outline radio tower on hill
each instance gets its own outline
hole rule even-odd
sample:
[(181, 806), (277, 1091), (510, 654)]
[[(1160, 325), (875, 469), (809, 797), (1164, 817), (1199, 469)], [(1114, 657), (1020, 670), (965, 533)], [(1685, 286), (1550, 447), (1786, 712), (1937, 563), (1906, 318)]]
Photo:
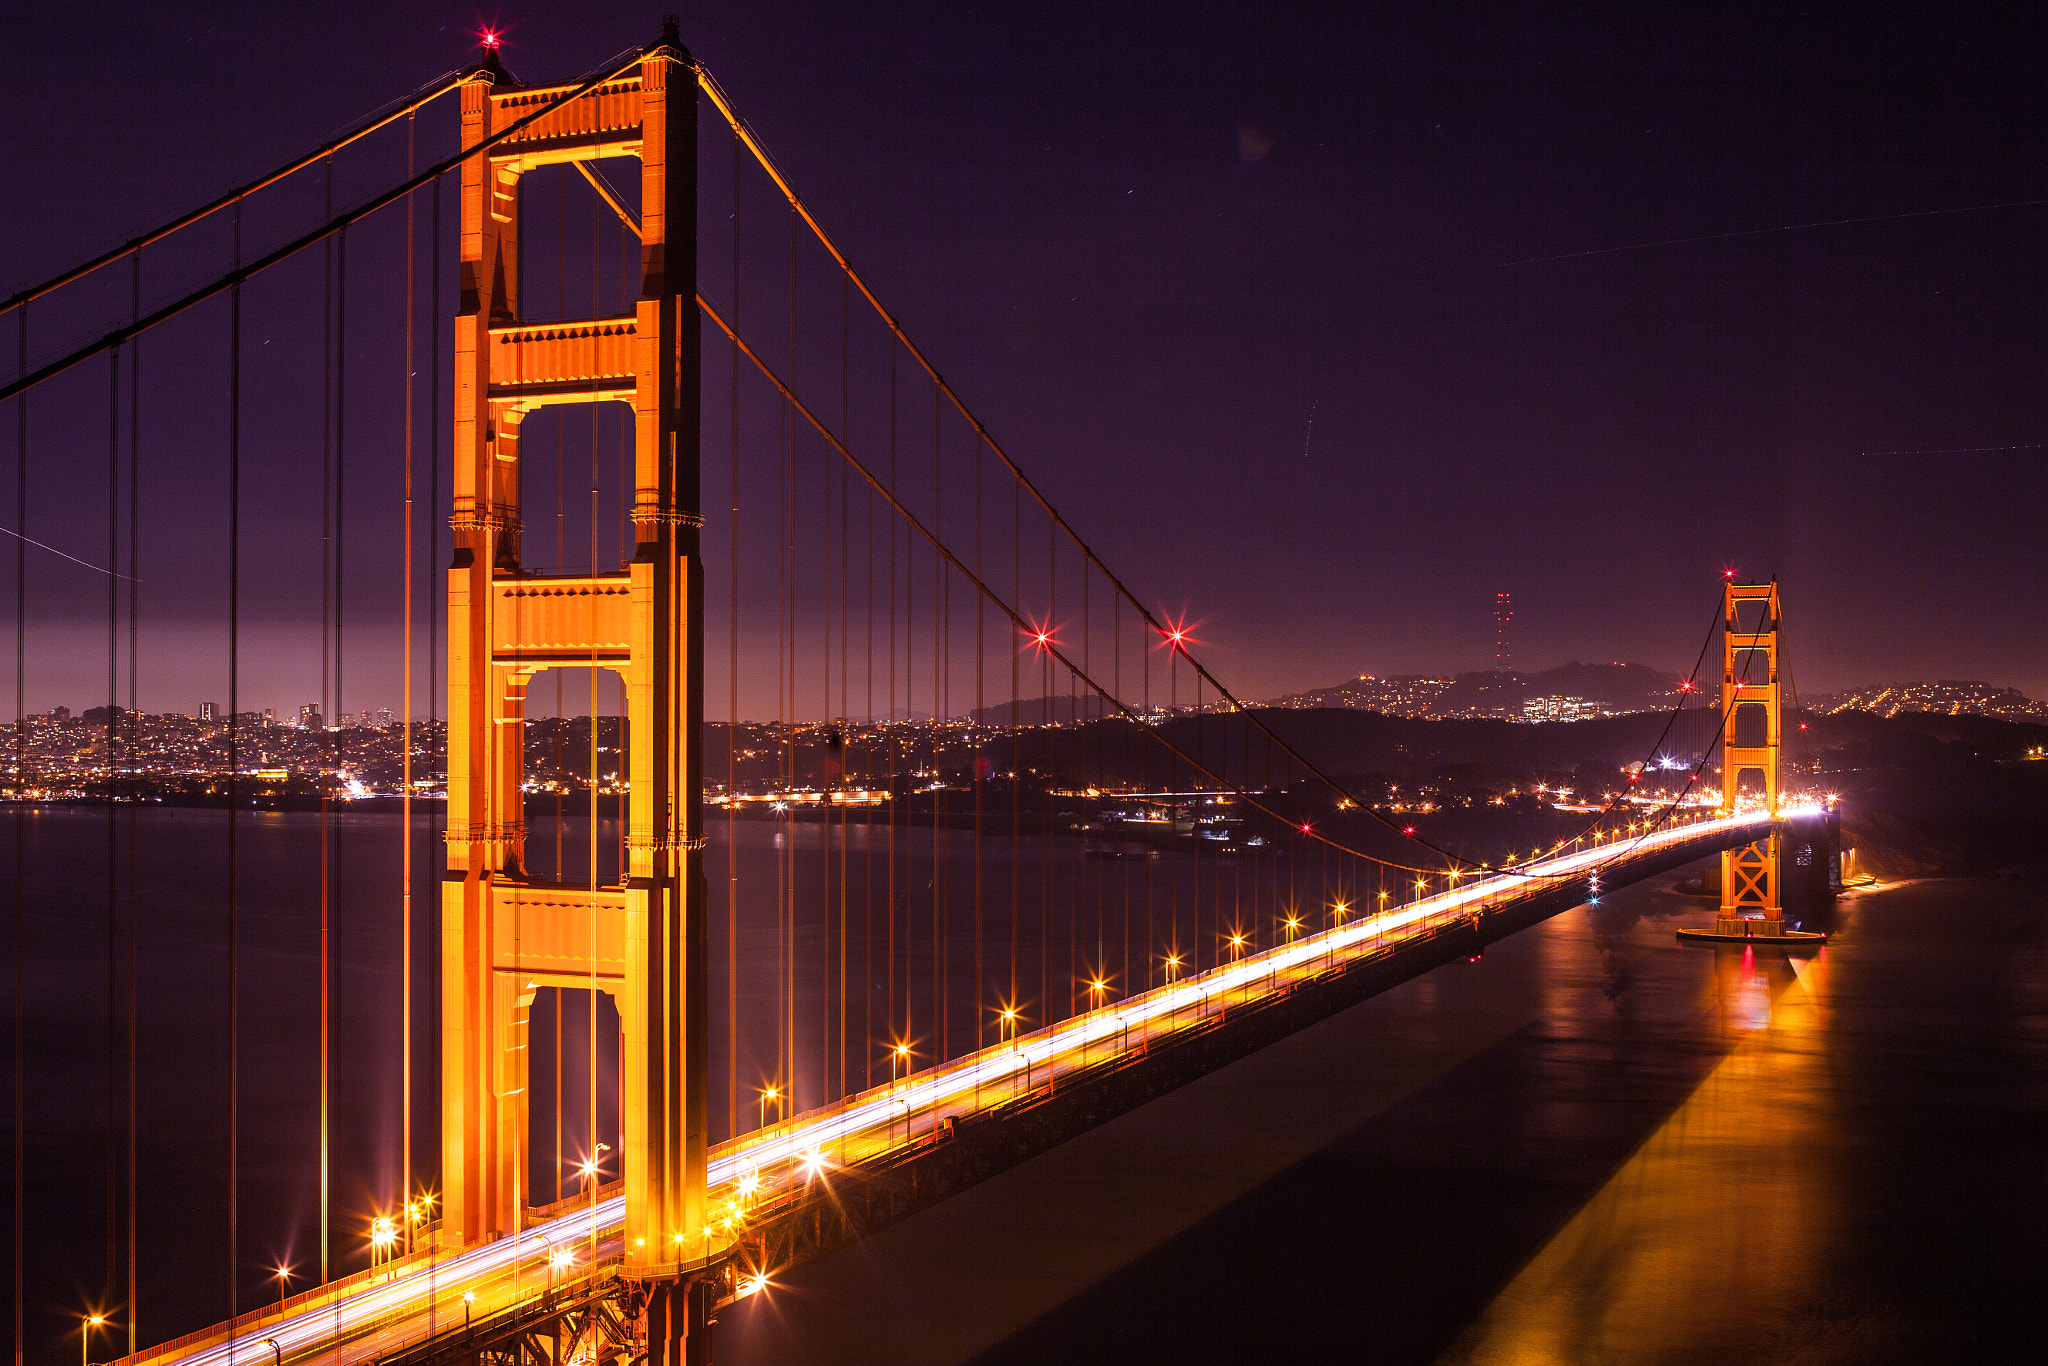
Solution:
[(1495, 668), (1499, 671), (1508, 671), (1511, 661), (1508, 630), (1512, 617), (1512, 595), (1506, 591), (1496, 594), (1495, 620), (1496, 624), (1496, 649)]

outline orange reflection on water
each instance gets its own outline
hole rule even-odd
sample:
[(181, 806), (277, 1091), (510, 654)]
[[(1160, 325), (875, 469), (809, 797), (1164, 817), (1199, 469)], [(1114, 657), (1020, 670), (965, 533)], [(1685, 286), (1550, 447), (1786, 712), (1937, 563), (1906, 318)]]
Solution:
[(1824, 954), (1802, 960), (1748, 948), (1717, 950), (1707, 1003), (1734, 1046), (1694, 1092), (1510, 1283), (1440, 1361), (1478, 1366), (1659, 1360), (1697, 1354), (1704, 1344), (1724, 1343), (1730, 1360), (1745, 1359), (1745, 1345), (1795, 1326), (1824, 1247), (1837, 1225), (1837, 1193), (1824, 1132), (1830, 1123), (1824, 1082), (1827, 966)]

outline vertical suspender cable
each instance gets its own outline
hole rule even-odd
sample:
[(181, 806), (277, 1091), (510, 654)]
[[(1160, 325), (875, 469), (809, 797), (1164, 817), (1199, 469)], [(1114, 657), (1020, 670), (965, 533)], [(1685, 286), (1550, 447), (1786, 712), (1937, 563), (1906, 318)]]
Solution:
[[(229, 1235), (229, 1307), (231, 1320), (238, 1311), (239, 1235), (239, 903), (238, 869), (239, 661), (239, 437), (241, 288), (239, 283), (230, 289), (228, 464), (228, 543), (229, 673), (227, 772), (228, 822), (228, 944), (229, 996), (228, 1000), (229, 1166), (228, 1213)], [(240, 207), (234, 217), (235, 261), (239, 268)]]
[[(319, 771), (319, 1095), (319, 1221), (318, 1240), (319, 1284), (325, 1284), (330, 1276), (330, 1102), (331, 975), (330, 966), (330, 830), (329, 763)], [(321, 538), (321, 658), (319, 707), (315, 718), (323, 729), (322, 748), (326, 748), (324, 730), (330, 721), (330, 639), (332, 510), (333, 362), (334, 243), (331, 237), (323, 242)], [(325, 164), (325, 216), (332, 218), (332, 159)]]
[[(132, 785), (128, 807), (127, 1077), (126, 1290), (125, 1328), (128, 1354), (134, 1355), (138, 1344), (137, 1229), (139, 990), (138, 957), (139, 920), (137, 791)], [(129, 389), (130, 409), (129, 426), (128, 713), (131, 767), (135, 762), (135, 742), (139, 737), (138, 680), (139, 572), (139, 360), (140, 336), (130, 343)], [(140, 251), (131, 256), (131, 317), (140, 319)]]
[(106, 1262), (107, 1304), (120, 1303), (119, 1202), (118, 1178), (119, 1156), (117, 1112), (119, 1084), (118, 1036), (119, 918), (117, 773), (119, 769), (118, 675), (119, 499), (119, 347), (109, 350), (107, 480), (107, 780), (105, 807), (106, 865), (104, 873), (106, 924), (106, 1094), (105, 1098)]
[[(932, 1002), (936, 1044), (935, 1063), (943, 1063), (950, 1057), (944, 968), (949, 940), (943, 910), (946, 892), (941, 844), (943, 781), (940, 739), (946, 711), (942, 701), (942, 682), (946, 664), (943, 640), (945, 609), (946, 566), (943, 556), (934, 555), (932, 717), (931, 721), (932, 859), (933, 991)], [(943, 471), (939, 400), (934, 390), (934, 534), (938, 534), (943, 525)]]
[[(889, 535), (887, 712), (889, 735), (889, 821), (887, 841), (887, 987), (885, 1021), (893, 1040), (895, 1023), (897, 831), (901, 793), (898, 786), (898, 732), (895, 722), (896, 677), (896, 527), (894, 517), (887, 520)], [(892, 336), (890, 354), (889, 446), (890, 486), (893, 494), (897, 478), (897, 350)], [(901, 1042), (908, 1042), (908, 1006)], [(895, 1058), (891, 1057), (891, 1076), (896, 1075)]]
[[(843, 800), (847, 789), (847, 762), (850, 757), (850, 709), (847, 698), (850, 625), (849, 595), (850, 471), (843, 462), (837, 462), (841, 473), (840, 520), (840, 701), (838, 723), (841, 740), (840, 761), (836, 777), (842, 797), (839, 818), (839, 933), (838, 994), (839, 1076), (834, 1098), (847, 1093), (847, 899), (848, 893), (847, 808)], [(850, 441), (850, 284), (842, 273), (842, 440)], [(842, 1132), (842, 1160), (845, 1138)]]
[[(971, 998), (975, 1016), (974, 1037), (977, 1052), (984, 1046), (985, 1005), (983, 836), (985, 791), (989, 775), (985, 773), (980, 741), (986, 706), (985, 685), (986, 645), (985, 594), (975, 594), (975, 704), (970, 729), (969, 772), (974, 794), (974, 906), (973, 987)], [(984, 451), (982, 443), (975, 442), (975, 571), (977, 578), (983, 577), (984, 509)]]
[[(1021, 913), (1021, 869), (1023, 858), (1021, 813), (1022, 807), (1022, 763), (1021, 736), (1022, 714), (1020, 692), (1021, 647), (1012, 633), (1010, 650), (1010, 698), (1009, 721), (1012, 774), (1011, 794), (1012, 826), (1010, 867), (1011, 873), (1009, 928), (1009, 977), (1005, 1011), (1015, 1011), (1018, 1004), (1019, 976), (1019, 921)], [(1013, 483), (1013, 566), (1012, 601), (1021, 607), (1021, 484)]]
[[(740, 496), (739, 405), (740, 358), (737, 338), (730, 339), (729, 411), (730, 503), (729, 519), (728, 688), (726, 842), (727, 880), (726, 939), (727, 1066), (728, 1074), (728, 1135), (735, 1136), (742, 1131), (737, 1099), (738, 1047), (738, 933), (739, 855), (736, 828), (737, 796), (737, 738), (739, 727)], [(731, 259), (732, 291), (729, 302), (736, 320), (739, 315), (739, 237), (740, 145), (736, 135), (733, 144)]]
[[(831, 1031), (831, 939), (830, 928), (833, 878), (831, 804), (829, 761), (820, 774), (821, 871), (819, 907), (819, 972), (820, 1102), (832, 1100)], [(823, 679), (822, 718), (830, 735), (833, 715), (831, 700), (832, 568), (832, 529), (831, 516), (833, 463), (831, 450), (821, 451), (820, 520), (824, 591), (823, 636), (820, 660)], [(826, 761), (833, 756), (827, 746)]]
[[(441, 523), (439, 483), (440, 311), (441, 178), (436, 177), (432, 183), (430, 230), (429, 315), (433, 322), (429, 329), (428, 496), (428, 602), (429, 736), (435, 732), (431, 722), (439, 720), (440, 678), (438, 665), (441, 647), (439, 609), (445, 586), (440, 578), (439, 531)], [(438, 1021), (440, 1016), (438, 953), (429, 974), (429, 1017)], [(429, 1094), (440, 1095), (439, 1048), (432, 1048)], [(446, 753), (444, 736), (441, 766), (445, 788)], [(438, 896), (432, 911), (438, 921)], [(429, 942), (440, 943), (437, 932)]]
[[(26, 994), (25, 809), (21, 800), (25, 766), (26, 537), (30, 529), (27, 508), (27, 459), (30, 397), (25, 391), (18, 397), (16, 413), (16, 528), (14, 642), (15, 665), (14, 784), (16, 800), (13, 811), (14, 988), (13, 1301), (13, 1357), (15, 1366), (25, 1366), (24, 1280), (25, 1148), (25, 998)], [(18, 310), (18, 375), (28, 372), (28, 307)]]
[[(865, 582), (865, 715), (871, 743), (863, 755), (862, 774), (863, 786), (872, 791), (875, 774), (872, 767), (873, 740), (876, 736), (874, 708), (874, 621), (873, 600), (874, 578), (874, 500), (872, 484), (866, 484), (864, 511), (866, 553)], [(873, 966), (873, 805), (864, 811), (864, 962), (863, 989), (864, 1089), (872, 1086), (874, 1043), (872, 1003), (874, 981)]]
[[(591, 1201), (594, 1206), (601, 1179), (598, 1169), (598, 988), (597, 981), (599, 858), (599, 829), (602, 771), (599, 755), (598, 660), (593, 650), (588, 671), (590, 728), (590, 818), (587, 856), (590, 894), (588, 913), (588, 973), (586, 1010), (587, 1044), (588, 1121), (585, 1161), (590, 1164)], [(597, 400), (597, 378), (593, 376), (590, 410), (590, 482), (589, 573), (594, 579), (599, 572), (599, 547), (601, 526), (600, 481), (600, 406)], [(592, 318), (601, 316), (600, 248), (604, 205), (599, 201), (592, 204)], [(592, 1225), (586, 1256), (594, 1263), (597, 1229)]]
[[(415, 194), (406, 195), (406, 243), (403, 420), (403, 560), (402, 577), (401, 780), (401, 1184), (406, 1251), (413, 1251), (412, 1124), (412, 1028), (413, 696), (413, 672), (414, 548), (413, 544), (415, 278)], [(415, 124), (412, 115), (407, 116), (407, 179), (415, 173)]]
[[(332, 540), (333, 717), (323, 717), (329, 739), (330, 765), (338, 771), (342, 757), (339, 721), (345, 702), (345, 650), (346, 451), (347, 293), (348, 236), (346, 226), (337, 235), (334, 303), (335, 325), (333, 487), (331, 536)], [(342, 952), (343, 870), (345, 852), (344, 825), (337, 821), (333, 826), (331, 872), (333, 883), (330, 920), (333, 980), (340, 982)]]

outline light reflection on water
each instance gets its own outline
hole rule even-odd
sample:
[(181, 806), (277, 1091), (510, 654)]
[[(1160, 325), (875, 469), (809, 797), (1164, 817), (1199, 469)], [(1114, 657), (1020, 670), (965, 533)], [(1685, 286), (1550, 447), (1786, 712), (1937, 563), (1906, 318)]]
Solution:
[(2048, 1161), (2048, 886), (2037, 876), (1905, 884), (1843, 901), (1824, 957), (1678, 944), (1672, 930), (1712, 918), (1712, 907), (1660, 880), (1619, 891), (1302, 1032), (946, 1202), (722, 1315), (713, 1355), (728, 1366), (805, 1362), (1012, 1366), (1058, 1361), (1217, 1363), (1324, 1361), (1487, 1363), (1852, 1363), (2014, 1360), (2011, 1343), (2048, 1341)]
[(1838, 1180), (1826, 1146), (1813, 1139), (1831, 1124), (1825, 1068), (1828, 963), (1823, 955), (1807, 960), (1746, 948), (1716, 950), (1707, 1003), (1726, 1028), (1745, 1035), (1684, 1102), (1501, 1292), (1441, 1361), (1447, 1366), (1525, 1366), (1605, 1360), (1661, 1361), (1724, 1341), (1732, 1351), (1760, 1337), (1795, 1332), (1827, 1243), (1838, 1236)]

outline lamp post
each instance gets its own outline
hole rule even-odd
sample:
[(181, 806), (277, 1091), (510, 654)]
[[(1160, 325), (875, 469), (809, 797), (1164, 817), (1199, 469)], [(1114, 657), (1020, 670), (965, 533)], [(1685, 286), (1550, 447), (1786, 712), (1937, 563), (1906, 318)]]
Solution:
[(106, 1323), (106, 1315), (95, 1313), (84, 1316), (81, 1329), (81, 1366), (89, 1366), (89, 1345), (91, 1332)]
[(779, 1086), (769, 1085), (760, 1089), (760, 1128), (766, 1129), (767, 1122), (765, 1117), (767, 1106), (772, 1102), (776, 1103), (779, 1120), (781, 1113), (781, 1092)]
[(274, 1274), (279, 1283), (279, 1306), (281, 1312), (291, 1276), (291, 1271), (289, 1265), (281, 1264), (275, 1270)]
[(464, 1291), (462, 1298), (464, 1313), (464, 1324), (466, 1333), (472, 1330), (472, 1309), (477, 1297), (474, 1290)]
[(281, 1347), (275, 1338), (267, 1338), (260, 1341), (259, 1346), (268, 1346), (273, 1352), (274, 1366), (281, 1366)]

